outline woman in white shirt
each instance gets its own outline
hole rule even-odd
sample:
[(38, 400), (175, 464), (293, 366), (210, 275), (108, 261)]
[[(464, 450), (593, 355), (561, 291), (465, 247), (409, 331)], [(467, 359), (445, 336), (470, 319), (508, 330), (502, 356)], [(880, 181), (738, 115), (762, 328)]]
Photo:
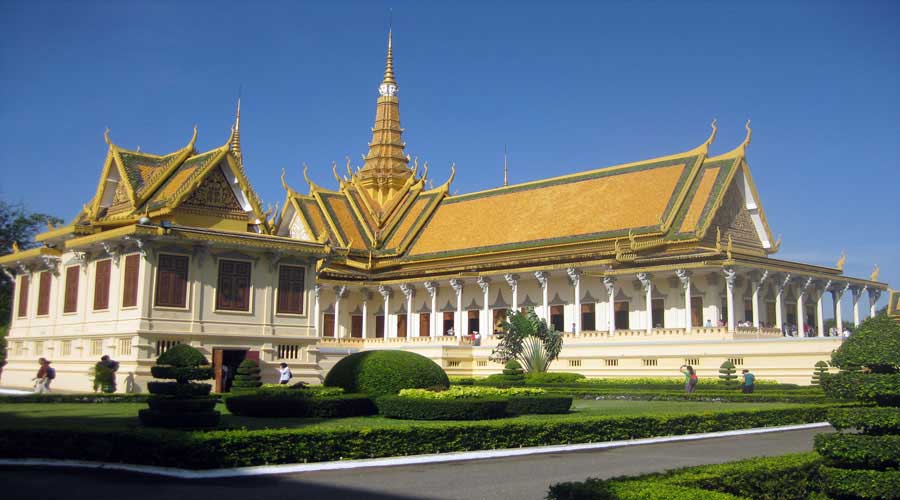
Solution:
[(290, 380), (292, 378), (292, 374), (290, 369), (286, 363), (281, 363), (279, 370), (280, 374), (279, 384), (287, 384)]

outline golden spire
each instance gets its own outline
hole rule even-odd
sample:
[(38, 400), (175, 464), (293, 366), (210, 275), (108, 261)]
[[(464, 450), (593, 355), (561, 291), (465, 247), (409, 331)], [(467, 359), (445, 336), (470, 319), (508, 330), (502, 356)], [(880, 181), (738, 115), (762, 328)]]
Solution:
[(508, 159), (507, 148), (505, 144), (504, 146), (504, 172), (503, 185), (504, 187), (508, 186)]
[(231, 149), (237, 157), (242, 163), (242, 153), (240, 143), (240, 112), (241, 100), (239, 96), (237, 102), (236, 117), (235, 122), (232, 131), (232, 136), (230, 146)]
[(398, 88), (394, 73), (393, 65), (392, 28), (389, 32), (386, 65), (383, 80), (379, 87), (379, 97), (377, 101), (376, 116), (368, 153), (363, 158), (364, 164), (355, 176), (361, 185), (375, 202), (383, 207), (403, 191), (408, 179), (415, 174), (409, 167), (409, 157), (404, 153), (405, 145), (402, 139), (403, 130), (400, 126)]

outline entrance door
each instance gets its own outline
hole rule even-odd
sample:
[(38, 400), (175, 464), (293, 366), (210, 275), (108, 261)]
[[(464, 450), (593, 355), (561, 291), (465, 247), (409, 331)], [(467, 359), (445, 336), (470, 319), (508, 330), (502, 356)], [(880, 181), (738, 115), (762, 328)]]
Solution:
[(408, 314), (397, 314), (397, 337), (407, 337), (407, 324)]
[(375, 338), (384, 338), (385, 334), (384, 329), (384, 315), (376, 315), (375, 318)]
[(443, 331), (440, 333), (443, 335), (448, 335), (447, 332), (454, 328), (454, 312), (443, 312), (443, 318), (442, 327)]
[(351, 337), (356, 338), (362, 338), (362, 333), (363, 315), (351, 315)]
[(223, 376), (222, 370), (223, 358), (223, 349), (213, 349), (213, 358), (214, 378), (215, 382), (214, 389), (215, 392), (219, 393), (223, 392), (222, 388)]
[[(232, 381), (241, 362), (247, 359), (259, 360), (259, 352), (242, 349), (225, 349), (213, 348), (213, 363), (215, 386), (215, 391), (221, 393), (230, 391)], [(225, 375), (226, 371), (222, 369), (227, 366), (227, 378)]]
[(581, 304), (581, 309), (582, 331), (593, 331), (596, 329), (596, 325), (595, 304), (591, 303), (586, 304)]
[(326, 313), (324, 316), (323, 329), (324, 327), (323, 333), (322, 333), (324, 337), (334, 337), (334, 329), (335, 319), (334, 314), (330, 313)]
[(703, 301), (702, 297), (691, 297), (691, 322), (692, 326), (704, 326), (703, 317)]
[(564, 315), (564, 307), (560, 305), (554, 305), (550, 307), (550, 322), (553, 329), (559, 332), (565, 332)]
[(420, 323), (419, 328), (419, 336), (424, 337), (430, 336), (431, 322), (430, 313), (420, 313), (419, 316)]
[(626, 330), (630, 328), (629, 311), (629, 301), (618, 301), (614, 303), (615, 316), (614, 314), (614, 323), (616, 329), (622, 329)]

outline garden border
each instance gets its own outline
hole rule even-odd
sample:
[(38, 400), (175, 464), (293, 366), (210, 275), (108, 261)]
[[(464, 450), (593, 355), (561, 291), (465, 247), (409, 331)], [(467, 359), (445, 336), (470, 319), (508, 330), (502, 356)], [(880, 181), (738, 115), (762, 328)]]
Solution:
[(258, 476), (308, 472), (449, 462), (567, 452), (574, 452), (621, 447), (718, 438), (829, 427), (829, 422), (811, 423), (692, 434), (591, 443), (560, 445), (419, 455), (381, 458), (295, 464), (268, 465), (220, 469), (197, 470), (128, 464), (69, 460), (37, 459), (0, 459), (0, 466), (80, 468), (86, 469), (122, 471), (190, 480)]

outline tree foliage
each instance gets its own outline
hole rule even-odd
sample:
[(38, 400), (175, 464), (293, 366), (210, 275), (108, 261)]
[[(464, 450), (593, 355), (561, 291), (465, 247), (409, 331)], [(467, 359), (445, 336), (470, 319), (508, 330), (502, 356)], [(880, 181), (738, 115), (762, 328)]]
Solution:
[[(49, 224), (61, 224), (63, 220), (51, 215), (29, 212), (22, 203), (13, 204), (0, 200), (0, 255), (12, 254), (14, 242), (22, 250), (35, 247), (34, 237)], [(12, 291), (12, 283), (5, 274), (0, 274), (0, 325), (8, 324), (10, 316), (10, 311)]]
[(719, 379), (727, 384), (731, 384), (735, 383), (738, 377), (736, 373), (736, 368), (734, 364), (730, 361), (726, 361), (720, 366), (719, 373)]
[(538, 317), (532, 309), (528, 309), (525, 313), (514, 311), (508, 312), (503, 324), (503, 333), (499, 343), (491, 353), (490, 360), (505, 363), (511, 360), (518, 360), (528, 373), (538, 373), (546, 371), (550, 363), (558, 357), (562, 347), (562, 334), (554, 330), (542, 319)]
[(844, 370), (850, 367), (864, 367), (869, 371), (875, 373), (896, 373), (900, 367), (900, 325), (886, 315), (881, 315), (865, 320), (856, 330), (832, 355), (832, 364)]

